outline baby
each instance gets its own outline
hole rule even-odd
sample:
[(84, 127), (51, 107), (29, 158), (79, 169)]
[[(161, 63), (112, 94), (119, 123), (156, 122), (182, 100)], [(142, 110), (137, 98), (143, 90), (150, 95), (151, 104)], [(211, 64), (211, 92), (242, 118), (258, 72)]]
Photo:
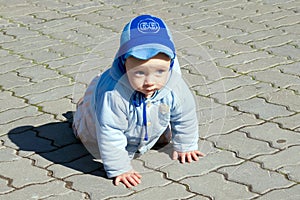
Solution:
[(149, 15), (141, 15), (131, 20), (125, 27), (121, 35), (120, 46), (111, 67), (92, 81), (84, 95), (83, 99), (79, 101), (73, 125), (75, 135), (79, 138), (94, 157), (101, 159), (108, 177), (113, 179), (116, 186), (121, 182), (128, 187), (137, 186), (141, 181), (141, 175), (132, 168), (131, 161), (135, 155), (144, 153), (149, 150), (157, 143), (167, 143), (171, 141), (174, 149), (173, 154), (173, 159), (179, 159), (182, 163), (196, 161), (203, 155), (198, 149), (198, 125), (196, 113), (196, 107), (193, 96), (187, 85), (182, 78), (171, 35), (165, 23), (159, 18)]

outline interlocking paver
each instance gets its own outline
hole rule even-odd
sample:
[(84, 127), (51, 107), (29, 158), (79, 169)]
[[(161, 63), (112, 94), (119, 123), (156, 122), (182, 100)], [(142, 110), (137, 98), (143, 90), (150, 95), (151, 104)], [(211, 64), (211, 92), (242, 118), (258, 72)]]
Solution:
[[(44, 102), (38, 105), (42, 107), (42, 110), (48, 113), (50, 113), (57, 116), (56, 117), (56, 118), (61, 120), (65, 120), (65, 118), (62, 114), (66, 113), (66, 112), (75, 110), (76, 108), (76, 106), (75, 105), (71, 103), (71, 100), (66, 98), (63, 98), (56, 101), (50, 101)], [(77, 92), (79, 92), (78, 90)]]
[[(77, 199), (84, 199), (81, 197), (85, 195), (83, 194), (66, 188), (65, 186), (65, 182), (59, 180), (56, 180), (45, 183), (31, 185), (18, 190), (16, 190), (5, 195), (0, 195), (1, 199), (6, 200), (28, 199), (41, 199), (50, 197), (55, 196), (55, 197), (63, 195), (69, 195), (73, 197), (72, 193), (77, 193)], [(80, 197), (82, 198), (78, 198), (78, 196)]]
[(223, 175), (213, 172), (206, 175), (188, 178), (180, 182), (188, 185), (191, 191), (196, 192), (202, 195), (208, 196), (214, 199), (215, 199), (249, 199), (258, 195), (252, 193), (247, 190), (247, 187), (236, 183), (227, 181), (223, 176)]
[(4, 147), (0, 147), (0, 163), (3, 162), (8, 162), (20, 159), (21, 158), (16, 155), (17, 151), (16, 150)]
[(300, 150), (299, 152), (300, 146), (292, 146), (273, 155), (266, 155), (255, 158), (255, 161), (262, 162), (264, 167), (268, 169), (275, 170), (281, 167), (293, 165), (296, 165), (300, 163)]
[(289, 108), (289, 110), (296, 111), (294, 112), (299, 112), (300, 110), (300, 103), (299, 105), (300, 99), (300, 95), (296, 95), (293, 91), (287, 90), (282, 89), (275, 92), (270, 92), (259, 95), (259, 96), (264, 98), (265, 99), (269, 102), (280, 105), (283, 105)]
[[(38, 168), (39, 167), (32, 166), (32, 161), (28, 159), (23, 158), (10, 162), (1, 162), (0, 169), (0, 174), (7, 178), (10, 178), (12, 181), (11, 185), (14, 187), (19, 188), (29, 185), (48, 182), (49, 181), (54, 179), (48, 176), (47, 177), (48, 172), (47, 170)], [(19, 170), (14, 170), (14, 169), (18, 169)]]
[(270, 70), (266, 70), (281, 64), (285, 64), (288, 62), (286, 58), (273, 56), (274, 57), (268, 57), (259, 59), (252, 62), (241, 64), (235, 65), (230, 68), (232, 68), (236, 70), (237, 72), (242, 73), (249, 74), (247, 73), (258, 71), (257, 74), (262, 73), (261, 71), (264, 70), (264, 72), (268, 72)]
[(26, 100), (12, 96), (13, 93), (12, 92), (4, 91), (2, 92), (1, 93), (0, 102), (1, 106), (0, 108), (0, 112), (2, 112), (9, 109), (14, 108), (19, 108), (24, 107), (27, 105), (23, 102)]
[[(0, 92), (0, 199), (16, 200), (21, 199), (192, 199), (290, 199), (299, 199), (299, 138), (300, 130), (298, 97), (300, 93), (299, 58), (300, 27), (299, 22), (299, 0), (271, 0), (249, 1), (230, 0), (224, 1), (216, 0), (204, 1), (200, 0), (180, 1), (138, 0), (120, 1), (105, 0), (101, 2), (86, 0), (34, 1), (12, 0), (0, 2)], [(122, 186), (114, 187), (111, 179), (107, 179), (102, 164), (94, 161), (92, 157), (74, 137), (71, 130), (72, 113), (78, 100), (83, 94), (87, 85), (94, 75), (110, 67), (119, 43), (119, 38), (124, 24), (137, 15), (145, 12), (159, 16), (165, 20), (173, 34), (183, 77), (194, 92), (199, 120), (199, 149), (208, 155), (197, 162), (183, 165), (172, 159), (172, 144), (160, 149), (152, 150), (132, 161), (133, 167), (143, 175), (141, 184), (131, 189)]]
[[(296, 85), (300, 85), (300, 80), (298, 76), (281, 73), (279, 70), (277, 70), (273, 69), (275, 70), (270, 70), (258, 72), (254, 72), (249, 74), (249, 75), (254, 76), (256, 80), (257, 80), (274, 84), (277, 87), (286, 88), (290, 86)], [(276, 78), (276, 79), (274, 78), (275, 76)]]
[(7, 180), (1, 179), (0, 180), (0, 195), (6, 193), (7, 193), (13, 190), (13, 189), (14, 188), (10, 187), (7, 186), (8, 182)]
[(228, 167), (225, 167), (219, 170), (218, 171), (222, 173), (225, 173), (228, 180), (231, 180), (237, 182), (243, 183), (249, 186), (250, 187), (251, 185), (251, 191), (253, 192), (262, 194), (274, 189), (286, 188), (291, 186), (295, 183), (289, 181), (282, 175), (278, 173), (261, 169), (259, 165), (259, 164), (251, 162), (245, 162), (240, 165)]
[(35, 116), (41, 113), (39, 113), (37, 108), (32, 106), (26, 106), (28, 107), (24, 107), (16, 109), (11, 109), (0, 113), (0, 124), (2, 125), (10, 122), (15, 121), (19, 119), (27, 117), (34, 116)]
[(64, 180), (71, 182), (72, 182), (72, 187), (74, 190), (88, 193), (90, 199), (104, 199), (104, 198), (121, 196), (123, 197), (131, 194), (134, 192), (131, 190), (129, 190), (122, 186), (116, 187), (112, 184), (112, 180), (107, 179), (99, 176), (85, 174), (83, 175), (74, 175)]
[(256, 83), (258, 84), (244, 85), (246, 86), (239, 84), (239, 88), (235, 88), (229, 91), (225, 91), (224, 93), (216, 93), (211, 95), (211, 97), (215, 99), (220, 103), (226, 104), (230, 104), (234, 102), (235, 101), (240, 101), (250, 99), (255, 97), (261, 94), (263, 94), (267, 92), (271, 92), (277, 90), (269, 85), (270, 84), (264, 83)]
[(226, 166), (237, 164), (242, 162), (242, 160), (238, 158), (235, 157), (233, 153), (226, 151), (220, 151), (213, 153), (209, 154), (205, 157), (202, 158), (197, 162), (192, 163), (188, 164), (184, 164), (184, 165), (178, 162), (175, 162), (172, 164), (162, 168), (161, 171), (165, 172), (166, 173), (168, 178), (174, 180), (178, 181), (188, 177), (192, 177), (206, 174), (215, 170), (221, 167)]
[(246, 127), (239, 130), (245, 132), (252, 138), (254, 138), (260, 140), (266, 141), (270, 143), (272, 147), (279, 148), (283, 149), (290, 146), (298, 144), (300, 139), (300, 135), (299, 133), (288, 130), (281, 129), (277, 124), (270, 123), (266, 123), (261, 125), (250, 127)]
[(27, 85), (29, 85), (29, 78), (21, 77), (15, 72), (7, 72), (9, 73), (1, 74), (0, 75), (0, 85), (5, 89), (12, 89), (16, 87)]
[(238, 130), (243, 127), (251, 125), (261, 124), (263, 121), (259, 119), (256, 119), (253, 115), (244, 113), (240, 113), (239, 115), (231, 116), (215, 120), (209, 123), (203, 125), (199, 127), (199, 133), (200, 137), (205, 138), (215, 135), (225, 134), (233, 131)]
[(270, 192), (257, 199), (262, 200), (277, 199), (294, 200), (298, 200), (300, 196), (299, 192), (300, 188), (299, 184), (294, 186), (286, 189), (275, 190)]
[(288, 179), (296, 182), (300, 182), (300, 162), (299, 164), (288, 166), (283, 167), (278, 170), (279, 171), (283, 173), (288, 175)]
[(278, 150), (269, 147), (268, 143), (262, 141), (251, 139), (246, 136), (246, 134), (237, 131), (226, 135), (214, 136), (210, 137), (209, 140), (214, 142), (218, 148), (226, 149), (232, 151), (236, 152), (237, 156), (246, 159), (250, 159), (258, 155), (265, 154), (270, 154), (275, 152)]
[(288, 117), (278, 118), (271, 121), (273, 121), (281, 124), (279, 125), (282, 126), (284, 128), (290, 129), (292, 130), (298, 128), (296, 127), (300, 127), (299, 121), (300, 119), (300, 114), (296, 114)]
[(21, 86), (18, 87), (14, 89), (14, 92), (16, 96), (23, 97), (34, 94), (41, 93), (48, 91), (55, 88), (67, 86), (71, 83), (71, 80), (69, 78), (65, 77), (58, 77), (60, 78), (56, 78), (42, 81), (42, 82), (28, 84)]
[(241, 111), (252, 113), (258, 116), (258, 118), (264, 119), (267, 120), (283, 116), (288, 116), (294, 114), (293, 112), (287, 110), (284, 106), (280, 105), (271, 104), (266, 102), (265, 99), (259, 98), (253, 98), (248, 100), (236, 102), (231, 103), (230, 105), (237, 107), (238, 110)]

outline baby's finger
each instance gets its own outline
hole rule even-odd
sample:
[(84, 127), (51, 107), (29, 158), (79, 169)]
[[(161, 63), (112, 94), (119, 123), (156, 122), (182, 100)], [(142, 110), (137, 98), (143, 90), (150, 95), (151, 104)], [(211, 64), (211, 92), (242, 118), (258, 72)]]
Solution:
[(173, 154), (173, 158), (172, 156), (173, 160), (177, 160), (178, 159), (178, 155), (177, 151), (174, 151)]
[(196, 152), (192, 152), (191, 155), (193, 160), (198, 161), (199, 160), (198, 155)]
[(124, 177), (126, 178), (122, 178), (122, 181), (124, 185), (128, 188), (131, 188), (132, 187), (131, 183), (129, 183), (127, 179), (129, 177)]
[(187, 159), (190, 164), (193, 160), (192, 157), (192, 153), (187, 153)]
[(114, 181), (114, 183), (117, 187), (118, 186), (121, 180), (121, 177), (116, 177)]
[(136, 179), (131, 176), (130, 177), (126, 177), (126, 179), (130, 185), (129, 187), (138, 185), (139, 184), (136, 180)]
[(181, 163), (184, 164), (186, 159), (186, 153), (182, 153), (181, 156)]
[(205, 154), (197, 150), (197, 151), (194, 152), (198, 155), (196, 156), (201, 156), (201, 157), (205, 156)]

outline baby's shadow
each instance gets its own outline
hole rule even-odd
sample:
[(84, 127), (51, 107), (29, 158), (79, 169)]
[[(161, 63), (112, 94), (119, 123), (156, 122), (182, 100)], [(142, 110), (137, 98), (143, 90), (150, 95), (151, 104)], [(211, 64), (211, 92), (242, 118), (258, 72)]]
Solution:
[[(64, 114), (67, 120), (63, 122), (57, 122), (45, 124), (37, 127), (29, 126), (24, 126), (18, 127), (14, 129), (9, 132), (8, 137), (11, 140), (6, 142), (6, 145), (18, 149), (23, 156), (26, 156), (27, 152), (29, 157), (33, 159), (38, 159), (35, 154), (36, 154), (50, 161), (47, 167), (47, 169), (54, 165), (61, 165), (72, 169), (82, 173), (95, 175), (99, 176), (106, 177), (103, 167), (102, 163), (96, 162), (93, 159), (92, 155), (88, 152), (84, 146), (79, 140), (75, 138), (72, 128), (73, 112), (68, 112)], [(36, 153), (32, 155), (32, 152)]]

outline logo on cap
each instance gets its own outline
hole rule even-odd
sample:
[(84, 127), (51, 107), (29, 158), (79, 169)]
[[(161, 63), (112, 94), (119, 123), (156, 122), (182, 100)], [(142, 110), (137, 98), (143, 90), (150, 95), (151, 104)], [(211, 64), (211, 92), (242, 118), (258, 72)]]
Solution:
[(150, 18), (145, 19), (141, 20), (138, 24), (138, 30), (142, 33), (157, 33), (160, 29), (159, 23), (154, 20)]

